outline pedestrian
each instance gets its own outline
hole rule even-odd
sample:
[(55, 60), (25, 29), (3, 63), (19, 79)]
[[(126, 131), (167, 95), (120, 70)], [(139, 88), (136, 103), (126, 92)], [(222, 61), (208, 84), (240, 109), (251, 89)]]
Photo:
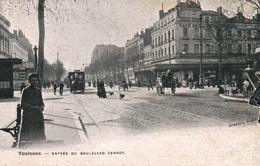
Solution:
[(165, 87), (167, 81), (167, 77), (164, 71), (161, 76), (162, 86)]
[(150, 87), (153, 91), (152, 82), (149, 78), (148, 85), (148, 92), (150, 89)]
[(56, 92), (57, 86), (56, 82), (53, 83), (54, 95), (56, 95)]
[(110, 87), (112, 90), (113, 86), (113, 82), (114, 81), (110, 80)]
[(129, 79), (128, 83), (129, 81), (129, 89), (130, 87), (131, 89), (132, 83)]
[(26, 86), (24, 82), (23, 81), (20, 87), (20, 93), (21, 95), (22, 91)]
[(20, 141), (36, 141), (45, 140), (46, 138), (45, 134), (44, 119), (42, 111), (44, 110), (44, 102), (43, 102), (41, 89), (37, 87), (39, 79), (39, 76), (36, 74), (30, 74), (28, 78), (30, 85), (25, 88), (24, 88), (21, 99), (21, 108), (23, 109), (22, 124), (20, 139)]
[(106, 94), (105, 88), (103, 80), (102, 79), (99, 83), (99, 99), (101, 97), (102, 98), (106, 98), (107, 97)]
[(100, 90), (100, 82), (98, 78), (97, 80), (97, 94), (99, 97), (100, 98), (101, 97)]
[(59, 86), (59, 91), (61, 96), (63, 93), (63, 91), (64, 85), (62, 81)]
[(193, 80), (190, 76), (187, 81), (188, 83), (188, 84), (190, 91), (193, 87)]
[(167, 74), (168, 80), (169, 78), (172, 79), (173, 75), (173, 74), (170, 69), (168, 69)]

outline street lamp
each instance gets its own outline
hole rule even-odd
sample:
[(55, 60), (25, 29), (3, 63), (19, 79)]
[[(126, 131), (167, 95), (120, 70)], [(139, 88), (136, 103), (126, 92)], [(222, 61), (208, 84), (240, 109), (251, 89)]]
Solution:
[(37, 49), (36, 44), (33, 49), (34, 49), (35, 53), (35, 73), (37, 69), (37, 51), (38, 47)]
[(200, 21), (200, 68), (199, 83), (199, 88), (203, 88), (204, 87), (203, 82), (202, 67), (202, 20), (203, 18), (201, 13), (200, 15), (200, 19), (199, 17)]
[(169, 68), (171, 64), (171, 58), (170, 45), (170, 31), (168, 31), (168, 35), (169, 49)]

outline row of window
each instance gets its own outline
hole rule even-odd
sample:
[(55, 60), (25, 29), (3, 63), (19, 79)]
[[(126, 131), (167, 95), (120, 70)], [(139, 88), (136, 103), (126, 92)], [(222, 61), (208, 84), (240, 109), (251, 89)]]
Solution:
[[(152, 58), (158, 58), (164, 56), (169, 55), (169, 52), (171, 52), (171, 54), (174, 54), (174, 45), (172, 45), (172, 48), (169, 47), (155, 51), (152, 52), (152, 54), (148, 53), (145, 53), (145, 58), (148, 58), (152, 56)], [(200, 44), (195, 44), (194, 47), (194, 53), (200, 53)], [(185, 53), (189, 53), (189, 48), (188, 44), (183, 44), (183, 51), (185, 51)], [(211, 45), (210, 44), (206, 44), (206, 53), (212, 53), (211, 49)], [(251, 44), (247, 44), (247, 53), (252, 53), (252, 48)], [(237, 53), (242, 53), (242, 46), (243, 45), (239, 44), (237, 46)], [(232, 47), (235, 45), (230, 44), (227, 51), (228, 53), (232, 53)], [(215, 53), (214, 51), (213, 53)]]
[(175, 37), (174, 33), (174, 29), (173, 28), (171, 32), (169, 29), (168, 34), (168, 36), (166, 32), (163, 34), (159, 36), (152, 39), (152, 47), (156, 47), (165, 44), (163, 43), (168, 43), (168, 42), (171, 38), (172, 42), (175, 38), (174, 35)]
[(163, 48), (159, 50), (152, 52), (152, 54), (148, 53), (150, 52), (146, 53), (145, 54), (145, 58), (148, 58), (152, 56), (152, 58), (159, 58), (160, 57), (169, 55), (169, 51), (171, 54), (174, 54), (174, 45), (172, 45), (172, 48), (168, 47), (163, 49)]
[[(166, 43), (170, 40), (168, 39), (174, 40), (174, 30), (173, 28), (172, 32), (168, 31), (168, 37), (167, 39), (167, 34), (165, 31), (164, 35), (159, 36), (154, 38), (152, 41), (152, 47), (156, 47), (164, 44), (165, 43)], [(188, 28), (186, 27), (184, 28), (183, 29), (183, 37), (187, 37), (189, 36), (188, 32)], [(195, 28), (195, 32), (194, 37), (199, 37), (200, 35), (200, 30), (199, 28)], [(205, 37), (210, 37), (210, 31), (209, 29), (205, 29), (206, 33), (205, 32)], [(251, 37), (252, 35), (252, 34), (251, 30), (246, 30), (247, 37)], [(237, 33), (238, 31), (238, 37), (242, 37), (242, 30), (238, 30)], [(232, 31), (230, 30), (228, 31), (227, 32), (227, 36), (231, 36), (232, 35)], [(217, 36), (221, 36), (221, 35), (219, 31), (217, 31)]]
[(2, 26), (0, 26), (0, 35), (2, 35), (7, 38), (9, 37), (9, 31), (7, 30)]
[(2, 52), (9, 53), (9, 42), (6, 41), (2, 39), (0, 39), (0, 51)]
[[(252, 35), (252, 31), (250, 30), (244, 30), (244, 37), (251, 37)], [(237, 36), (239, 37), (243, 37), (242, 34), (242, 30), (238, 30), (237, 32)], [(232, 35), (232, 31), (230, 30), (227, 31), (227, 36), (231, 37)]]
[(156, 24), (155, 23), (154, 29), (156, 30), (158, 28), (165, 26), (168, 21), (169, 24), (172, 20), (173, 22), (175, 17), (174, 14), (174, 13), (170, 16), (169, 16), (160, 22)]
[[(252, 45), (251, 44), (247, 44), (247, 48), (246, 52), (250, 54), (251, 52), (252, 54)], [(232, 49), (234, 45), (230, 44), (228, 46), (228, 50), (227, 48), (228, 53), (232, 53), (233, 51), (233, 49)], [(242, 53), (242, 46), (243, 45), (239, 44), (237, 46), (237, 53)]]

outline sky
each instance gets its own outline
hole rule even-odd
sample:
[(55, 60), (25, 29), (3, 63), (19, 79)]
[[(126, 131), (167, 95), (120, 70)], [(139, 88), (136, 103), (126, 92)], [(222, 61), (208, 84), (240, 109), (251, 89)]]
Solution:
[[(45, 58), (51, 63), (57, 60), (57, 52), (59, 55), (59, 59), (64, 63), (64, 67), (68, 70), (77, 70), (82, 68), (91, 62), (92, 49), (93, 50), (97, 44), (113, 44), (123, 48), (127, 40), (132, 38), (138, 30), (139, 34), (142, 29), (148, 28), (159, 19), (159, 11), (162, 7), (162, 2), (165, 11), (173, 7), (177, 4), (177, 0), (46, 0), (45, 17)], [(16, 29), (21, 29), (32, 44), (33, 46), (38, 44), (39, 34), (38, 36), (37, 0), (0, 0), (0, 12), (11, 22), (10, 32)], [(203, 10), (212, 10), (216, 11), (217, 7), (221, 6), (226, 9), (227, 5), (226, 0), (201, 0), (201, 5)], [(187, 0), (180, 0), (183, 2)]]

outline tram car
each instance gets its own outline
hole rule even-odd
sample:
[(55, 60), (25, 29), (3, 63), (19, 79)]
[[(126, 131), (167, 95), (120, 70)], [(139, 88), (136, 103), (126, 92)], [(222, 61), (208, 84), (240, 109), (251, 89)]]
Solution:
[(74, 92), (79, 91), (83, 93), (85, 90), (85, 73), (80, 71), (75, 71), (73, 72), (69, 72), (68, 77), (69, 78), (70, 90), (71, 93), (76, 93)]

